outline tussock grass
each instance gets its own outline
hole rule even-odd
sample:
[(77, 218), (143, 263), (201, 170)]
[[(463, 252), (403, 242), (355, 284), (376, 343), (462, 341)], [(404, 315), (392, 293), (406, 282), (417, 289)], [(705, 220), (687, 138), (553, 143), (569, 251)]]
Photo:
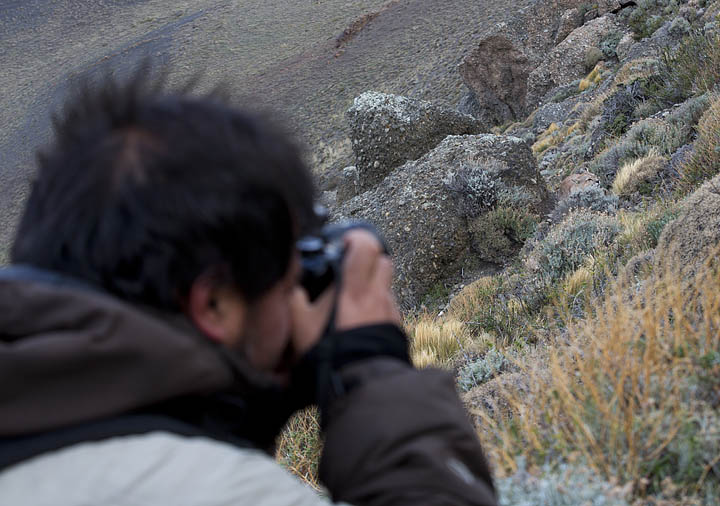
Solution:
[[(658, 494), (671, 488), (680, 496), (718, 490), (720, 483), (720, 332), (720, 272), (717, 262), (710, 262), (702, 272), (688, 279), (678, 271), (655, 279), (642, 290), (618, 282), (599, 303), (595, 315), (588, 319), (569, 322), (567, 335), (521, 359), (515, 365), (527, 379), (520, 390), (511, 383), (501, 384), (496, 394), (510, 409), (510, 416), (497, 416), (480, 409), (473, 409), (484, 446), (500, 472), (512, 473), (517, 469), (518, 457), (540, 467), (550, 458), (556, 462), (581, 462), (607, 479), (632, 484), (635, 495)], [(566, 283), (581, 285), (588, 276), (580, 272), (575, 280)]]
[(551, 123), (545, 131), (541, 133), (536, 142), (533, 144), (532, 149), (533, 153), (537, 155), (541, 154), (549, 148), (558, 145), (564, 137), (560, 135), (560, 126), (556, 123)]
[(605, 70), (605, 64), (601, 62), (595, 65), (593, 69), (585, 78), (581, 80), (578, 86), (579, 91), (583, 92), (599, 82), (602, 78)]
[(555, 123), (551, 123), (547, 129), (539, 135), (536, 141), (532, 146), (532, 150), (535, 155), (539, 156), (551, 147), (557, 146), (563, 143), (568, 138), (574, 134), (581, 133), (584, 127), (580, 120), (567, 127), (564, 127)]
[(662, 167), (665, 160), (656, 149), (651, 149), (648, 155), (626, 163), (618, 170), (612, 185), (613, 192), (617, 195), (627, 195), (637, 190), (640, 185), (656, 176)]
[(459, 353), (466, 353), (472, 344), (470, 340), (467, 326), (461, 321), (452, 317), (444, 319), (435, 318), (427, 314), (423, 314), (415, 319), (409, 321), (406, 327), (410, 338), (410, 351), (413, 362), (418, 368), (431, 367), (448, 367)]
[[(585, 131), (592, 120), (602, 112), (604, 101), (610, 96), (610, 92), (603, 92), (597, 96), (584, 108), (580, 114), (579, 123), (583, 131)], [(582, 104), (578, 104), (576, 107), (580, 106)]]

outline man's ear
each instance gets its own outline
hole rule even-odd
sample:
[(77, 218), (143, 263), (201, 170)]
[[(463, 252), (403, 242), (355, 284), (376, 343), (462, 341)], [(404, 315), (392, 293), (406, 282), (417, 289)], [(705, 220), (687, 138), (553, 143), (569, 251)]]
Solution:
[(196, 278), (191, 287), (187, 299), (186, 310), (191, 321), (201, 332), (214, 341), (230, 344), (236, 344), (241, 336), (245, 321), (246, 306), (239, 294), (227, 286), (221, 285), (210, 276), (201, 276)]

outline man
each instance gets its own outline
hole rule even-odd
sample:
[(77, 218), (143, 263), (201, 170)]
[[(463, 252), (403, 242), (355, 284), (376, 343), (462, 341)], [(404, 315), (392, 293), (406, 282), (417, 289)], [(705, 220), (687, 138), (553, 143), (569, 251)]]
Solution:
[(300, 264), (295, 244), (299, 236), (316, 228), (311, 180), (295, 146), (270, 123), (228, 107), (216, 98), (167, 93), (139, 78), (127, 84), (82, 88), (55, 123), (56, 140), (39, 158), (39, 168), (12, 250), (12, 265), (0, 273), (0, 504), (320, 505), (329, 503), (284, 471), (269, 457), (274, 439), (291, 412), (315, 402), (320, 406), (325, 444), (319, 474), (334, 500), (359, 505), (411, 504), (494, 505), (494, 490), (481, 450), (447, 373), (413, 370), (391, 290), (392, 264), (373, 235), (359, 230), (346, 234), (341, 278), (312, 303), (298, 283)]

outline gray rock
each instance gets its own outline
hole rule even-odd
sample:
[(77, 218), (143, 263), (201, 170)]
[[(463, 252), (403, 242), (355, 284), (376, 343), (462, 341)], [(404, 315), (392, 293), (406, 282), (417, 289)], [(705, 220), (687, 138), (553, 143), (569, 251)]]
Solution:
[(577, 7), (563, 12), (560, 18), (560, 23), (555, 38), (554, 42), (556, 45), (563, 41), (573, 30), (580, 27), (584, 23), (583, 14)]
[(628, 56), (632, 47), (636, 44), (631, 32), (626, 32), (620, 40), (616, 48), (616, 53), (619, 60), (623, 63), (629, 61)]
[(476, 118), (481, 117), (483, 113), (483, 109), (477, 98), (472, 90), (468, 90), (461, 98), (458, 104), (457, 108), (458, 112), (472, 116)]
[(439, 283), (456, 282), (463, 272), (469, 273), (484, 265), (490, 259), (480, 257), (473, 247), (473, 242), (478, 240), (469, 229), (468, 209), (459, 205), (458, 192), (452, 183), (460, 172), (469, 170), (476, 186), (478, 204), (474, 214), (480, 216), (490, 211), (502, 201), (514, 201), (516, 206), (528, 212), (546, 213), (550, 198), (544, 183), (536, 168), (533, 155), (526, 143), (517, 137), (484, 135), (449, 136), (434, 149), (418, 160), (409, 162), (393, 171), (377, 187), (358, 196), (341, 205), (335, 210), (334, 219), (363, 219), (375, 224), (385, 237), (394, 256), (396, 268), (394, 287), (401, 304), (407, 308), (415, 306), (421, 302), (424, 295)]
[(341, 170), (337, 183), (337, 202), (343, 202), (350, 199), (358, 194), (360, 185), (359, 172), (356, 166), (348, 166)]
[(475, 115), (487, 128), (517, 119), (526, 114), (524, 102), (526, 93), (527, 80), (533, 66), (528, 57), (506, 37), (495, 35), (483, 39), (478, 45), (463, 61), (458, 68), (464, 82), (473, 93), (479, 110)]
[(346, 114), (350, 127), (350, 136), (355, 157), (358, 174), (357, 191), (364, 191), (374, 187), (393, 169), (410, 160), (415, 160), (433, 148), (448, 135), (480, 133), (481, 129), (479, 122), (470, 116), (423, 101), (400, 96), (373, 92), (366, 92), (355, 99), (353, 105)]
[(562, 123), (568, 118), (577, 101), (571, 99), (558, 103), (550, 103), (537, 109), (535, 114), (533, 117), (533, 128), (536, 133), (544, 132), (552, 123)]
[(603, 38), (610, 32), (620, 28), (615, 15), (608, 14), (600, 18), (595, 19), (575, 30), (564, 40), (552, 50), (545, 60), (535, 69), (530, 74), (527, 81), (527, 94), (525, 103), (529, 107), (535, 107), (539, 105), (543, 96), (552, 88), (569, 83), (585, 75), (587, 71), (585, 67), (585, 55), (588, 48), (598, 47)]

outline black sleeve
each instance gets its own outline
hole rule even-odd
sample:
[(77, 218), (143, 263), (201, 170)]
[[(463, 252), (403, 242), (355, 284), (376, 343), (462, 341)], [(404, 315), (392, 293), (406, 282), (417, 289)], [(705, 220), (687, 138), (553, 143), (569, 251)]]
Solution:
[(394, 325), (364, 327), (335, 335), (338, 354), (325, 356), (325, 365), (316, 365), (316, 371), (324, 371), (314, 376), (323, 417), (325, 445), (319, 469), (320, 477), (336, 501), (344, 501), (358, 506), (405, 505), (495, 505), (496, 501), (491, 476), (477, 437), (455, 390), (454, 380), (450, 374), (436, 370), (417, 371), (410, 365), (404, 333)]

